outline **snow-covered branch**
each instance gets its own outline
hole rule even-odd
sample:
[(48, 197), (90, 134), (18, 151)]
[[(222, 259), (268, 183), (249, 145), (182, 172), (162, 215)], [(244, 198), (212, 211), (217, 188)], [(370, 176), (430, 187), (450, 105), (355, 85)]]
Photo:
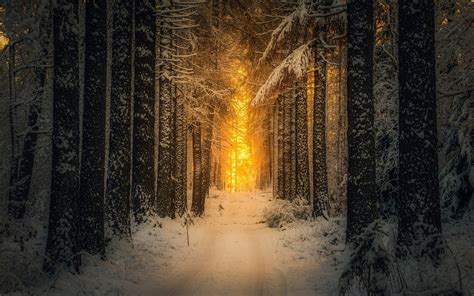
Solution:
[(294, 51), (278, 66), (274, 69), (265, 82), (260, 88), (252, 101), (252, 105), (255, 106), (265, 101), (267, 97), (276, 87), (280, 85), (285, 78), (290, 75), (294, 75), (298, 78), (303, 77), (307, 72), (310, 63), (311, 49), (311, 45), (314, 40), (312, 40), (307, 43), (301, 46)]

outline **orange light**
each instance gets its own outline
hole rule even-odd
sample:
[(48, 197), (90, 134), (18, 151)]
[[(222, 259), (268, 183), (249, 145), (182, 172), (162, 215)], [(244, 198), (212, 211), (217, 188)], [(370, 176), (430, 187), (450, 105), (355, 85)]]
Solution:
[(229, 120), (230, 124), (228, 133), (229, 137), (229, 148), (227, 158), (229, 162), (225, 169), (226, 183), (226, 190), (231, 192), (251, 190), (254, 186), (256, 173), (251, 151), (250, 138), (248, 127), (249, 125), (250, 101), (252, 97), (246, 81), (248, 76), (246, 65), (238, 61), (236, 61), (231, 64), (234, 75), (229, 78), (232, 86), (235, 91), (231, 99), (231, 103), (234, 111)]

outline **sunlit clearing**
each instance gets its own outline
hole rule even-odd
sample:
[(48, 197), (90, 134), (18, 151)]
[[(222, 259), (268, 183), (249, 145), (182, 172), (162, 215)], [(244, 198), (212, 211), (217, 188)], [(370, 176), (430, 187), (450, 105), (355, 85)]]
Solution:
[(251, 190), (255, 184), (255, 168), (251, 153), (250, 139), (248, 127), (249, 127), (249, 118), (250, 108), (249, 103), (252, 97), (246, 81), (248, 74), (245, 64), (236, 60), (232, 65), (235, 71), (230, 71), (235, 74), (230, 78), (233, 88), (235, 91), (231, 98), (234, 113), (232, 115), (229, 124), (229, 129), (228, 133), (229, 137), (229, 148), (227, 158), (229, 162), (225, 169), (226, 183), (225, 189), (231, 192)]

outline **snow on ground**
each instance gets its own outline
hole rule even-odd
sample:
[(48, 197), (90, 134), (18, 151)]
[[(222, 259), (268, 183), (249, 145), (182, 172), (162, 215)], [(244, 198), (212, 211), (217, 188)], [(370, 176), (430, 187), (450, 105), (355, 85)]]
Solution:
[(194, 225), (189, 228), (190, 246), (187, 246), (186, 231), (182, 220), (159, 219), (140, 226), (131, 243), (121, 242), (114, 242), (109, 249), (106, 262), (94, 257), (84, 257), (85, 266), (81, 275), (74, 275), (64, 272), (58, 278), (39, 289), (32, 294), (68, 295), (246, 295), (336, 295), (340, 264), (335, 258), (339, 256), (343, 246), (335, 227), (324, 220), (299, 224), (298, 227), (288, 227), (277, 229), (268, 228), (262, 219), (264, 209), (272, 204), (271, 194), (262, 192), (244, 193), (226, 193), (214, 191), (207, 200), (205, 217), (194, 219)]
[[(53, 279), (41, 274), (40, 266), (32, 265), (20, 275), (10, 274), (23, 283), (17, 295), (228, 295), (246, 296), (251, 295), (339, 295), (338, 281), (348, 261), (348, 252), (344, 252), (345, 220), (340, 218), (322, 219), (311, 221), (298, 220), (293, 217), (306, 214), (303, 206), (272, 200), (270, 192), (228, 193), (213, 191), (206, 201), (206, 215), (201, 218), (193, 218), (194, 225), (189, 227), (189, 247), (183, 219), (153, 219), (135, 229), (132, 242), (116, 241), (109, 246), (106, 260), (83, 254), (84, 267), (82, 273), (77, 276), (65, 271)], [(448, 257), (437, 271), (431, 272), (418, 263), (399, 266), (407, 286), (406, 291), (424, 291), (446, 287), (462, 290), (468, 295), (474, 291), (474, 277), (472, 271), (474, 264), (474, 224), (471, 216), (457, 223), (449, 223), (444, 226), (444, 235), (449, 246)], [(278, 223), (276, 228), (268, 228), (263, 218), (283, 217), (284, 223)], [(19, 278), (29, 278), (28, 274), (33, 275), (34, 280), (22, 281)]]

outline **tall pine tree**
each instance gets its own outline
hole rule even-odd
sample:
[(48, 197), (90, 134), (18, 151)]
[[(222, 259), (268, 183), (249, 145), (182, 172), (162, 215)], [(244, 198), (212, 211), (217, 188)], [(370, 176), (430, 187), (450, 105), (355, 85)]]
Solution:
[(347, 215), (347, 242), (353, 242), (355, 237), (377, 217), (377, 203), (375, 179), (375, 150), (374, 117), (373, 72), (373, 49), (374, 37), (373, 4), (372, 0), (349, 1), (347, 8), (348, 26), (347, 33), (348, 37), (347, 64), (347, 101), (348, 123), (348, 156)]
[(202, 169), (202, 164), (201, 131), (201, 126), (200, 122), (196, 122), (192, 129), (192, 133), (193, 145), (192, 143), (193, 151), (193, 177), (192, 200), (192, 209), (193, 213), (197, 216), (201, 216), (204, 211), (203, 205), (204, 205), (205, 194), (203, 186)]
[[(399, 226), (398, 244), (403, 254), (405, 246), (416, 255), (425, 253), (434, 248), (441, 231), (441, 221), (438, 176), (436, 106), (436, 86), (434, 28), (434, 1), (419, 1), (399, 0), (399, 98), (399, 152), (400, 188), (398, 208)], [(421, 244), (425, 244), (425, 248), (417, 249)], [(431, 244), (427, 244), (426, 240), (431, 240)]]
[(298, 198), (302, 198), (309, 201), (310, 195), (310, 182), (308, 148), (308, 131), (307, 108), (307, 104), (306, 83), (298, 83), (296, 90), (296, 154), (297, 166), (296, 170), (297, 174), (296, 195)]
[(326, 147), (326, 66), (325, 56), (326, 50), (323, 43), (326, 27), (323, 22), (316, 30), (315, 50), (314, 87), (313, 122), (313, 209), (313, 215), (316, 217), (323, 215), (328, 201), (328, 185), (327, 170)]
[(172, 7), (170, 1), (162, 0), (161, 7), (160, 26), (159, 43), (160, 51), (159, 102), (159, 137), (158, 141), (159, 145), (158, 150), (157, 194), (156, 193), (157, 203), (157, 212), (162, 217), (169, 216), (173, 216), (175, 211), (174, 208), (175, 184), (173, 179), (175, 163), (175, 152), (174, 129), (175, 107), (173, 94), (175, 94), (172, 79), (173, 71), (172, 62), (173, 58), (172, 43), (172, 35), (173, 33), (171, 20), (172, 18)]
[(132, 12), (133, 8), (131, 0), (114, 0), (113, 10), (112, 53), (111, 84), (112, 84), (111, 92), (110, 115), (109, 162), (107, 184), (106, 207), (106, 222), (113, 234), (122, 237), (130, 236), (130, 197), (131, 149), (131, 95), (132, 78), (131, 74), (132, 66)]
[(80, 194), (78, 210), (79, 224), (79, 237), (82, 249), (94, 254), (105, 252), (104, 239), (104, 185), (105, 163), (105, 140), (106, 106), (107, 45), (107, 1), (89, 0), (85, 4), (85, 47), (84, 70), (84, 94), (81, 171), (80, 182)]
[(77, 239), (77, 209), (79, 189), (79, 96), (80, 92), (79, 79), (79, 52), (78, 1), (68, 0), (59, 0), (55, 2), (53, 21), (54, 65), (53, 84), (53, 119), (52, 142), (52, 169), (48, 234), (44, 267), (47, 272), (53, 272), (56, 265), (62, 263), (74, 266), (77, 271), (80, 263), (79, 245)]
[(155, 134), (154, 130), (155, 122), (155, 61), (156, 57), (155, 52), (156, 27), (155, 20), (155, 0), (137, 0), (135, 3), (135, 71), (133, 130), (133, 136), (132, 201), (134, 217), (137, 222), (142, 222), (149, 213), (154, 210), (155, 196), (154, 143)]

